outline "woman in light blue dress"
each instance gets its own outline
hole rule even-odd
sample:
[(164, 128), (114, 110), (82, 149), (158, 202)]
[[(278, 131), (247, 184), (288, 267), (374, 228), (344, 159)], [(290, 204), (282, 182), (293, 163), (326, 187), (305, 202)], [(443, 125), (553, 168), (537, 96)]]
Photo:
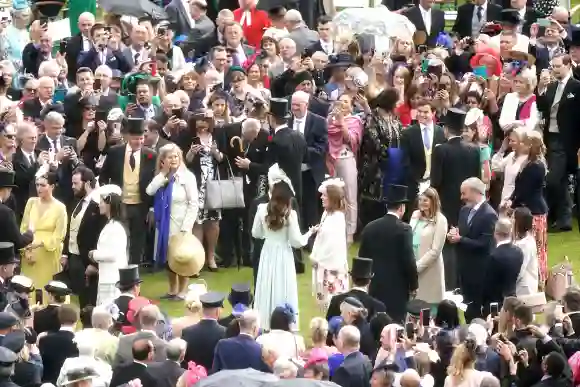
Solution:
[[(292, 187), (283, 179), (273, 185), (269, 202), (258, 206), (252, 229), (252, 236), (257, 239), (264, 239), (263, 247), (261, 251), (256, 283), (254, 308), (259, 311), (262, 327), (268, 331), (270, 316), (276, 307), (288, 303), (295, 311), (299, 311), (296, 273), (292, 248), (299, 248), (306, 245), (315, 228), (310, 229), (306, 234), (301, 235), (297, 214), (291, 207), (291, 200), (294, 195)], [(298, 327), (298, 312), (295, 323)]]

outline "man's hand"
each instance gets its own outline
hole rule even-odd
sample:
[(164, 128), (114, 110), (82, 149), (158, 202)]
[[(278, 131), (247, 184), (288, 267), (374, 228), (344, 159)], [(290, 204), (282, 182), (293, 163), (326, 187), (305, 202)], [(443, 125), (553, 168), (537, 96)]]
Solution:
[(251, 162), (249, 159), (240, 157), (236, 157), (235, 162), (237, 167), (243, 169), (249, 169)]
[(538, 36), (539, 31), (539, 27), (538, 23), (532, 23), (530, 26), (530, 39), (536, 39)]
[(459, 233), (457, 228), (453, 227), (448, 231), (447, 237), (448, 241), (452, 243), (456, 243), (459, 241), (460, 237)]
[(104, 132), (107, 128), (107, 123), (104, 121), (101, 120), (97, 122), (97, 125), (99, 132)]
[(136, 104), (134, 103), (131, 103), (127, 104), (125, 111), (128, 116), (129, 116), (134, 113), (137, 109), (138, 108)]
[(528, 325), (526, 328), (533, 336), (541, 340), (543, 340), (546, 336), (546, 334), (540, 330), (540, 328), (534, 325)]
[(68, 256), (66, 255), (62, 255), (60, 259), (60, 263), (63, 267), (67, 266), (68, 262)]

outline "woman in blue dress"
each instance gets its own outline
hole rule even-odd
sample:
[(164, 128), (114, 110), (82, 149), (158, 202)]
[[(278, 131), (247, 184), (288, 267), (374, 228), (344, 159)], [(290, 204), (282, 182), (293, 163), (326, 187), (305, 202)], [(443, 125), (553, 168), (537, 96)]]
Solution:
[(384, 215), (386, 210), (382, 199), (385, 195), (385, 190), (388, 185), (395, 184), (399, 185), (404, 184), (403, 163), (403, 156), (400, 139), (402, 131), (402, 125), (394, 110), (399, 99), (398, 91), (394, 89), (385, 89), (374, 99), (370, 103), (372, 111), (367, 117), (359, 153), (359, 177), (360, 217), (362, 224), (361, 230), (368, 223)]

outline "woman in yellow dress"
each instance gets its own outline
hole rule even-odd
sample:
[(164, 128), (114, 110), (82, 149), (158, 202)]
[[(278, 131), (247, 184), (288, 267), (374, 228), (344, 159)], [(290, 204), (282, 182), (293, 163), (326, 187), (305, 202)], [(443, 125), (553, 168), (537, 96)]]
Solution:
[[(22, 274), (32, 279), (36, 288), (41, 289), (52, 280), (54, 275), (61, 270), (61, 255), (67, 227), (67, 215), (65, 205), (53, 197), (53, 192), (58, 176), (52, 172), (47, 172), (36, 177), (35, 183), (38, 197), (31, 197), (27, 202), (21, 225), (21, 229), (34, 231), (34, 239), (31, 245), (26, 248), (22, 261)], [(43, 297), (44, 304), (49, 300), (46, 292)]]

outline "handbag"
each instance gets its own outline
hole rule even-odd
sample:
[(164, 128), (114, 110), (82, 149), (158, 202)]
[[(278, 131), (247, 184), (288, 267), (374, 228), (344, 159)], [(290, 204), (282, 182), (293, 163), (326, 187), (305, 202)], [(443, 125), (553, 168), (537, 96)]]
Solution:
[(555, 266), (550, 269), (546, 283), (545, 294), (554, 300), (560, 301), (569, 287), (573, 285), (574, 281), (572, 267), (569, 262), (567, 257), (565, 257), (565, 261)]
[(220, 180), (219, 169), (216, 170), (217, 178), (207, 181), (205, 198), (204, 209), (213, 210), (240, 208), (245, 207), (243, 189), (243, 178), (234, 176), (229, 159), (225, 156), (228, 168), (228, 180)]

